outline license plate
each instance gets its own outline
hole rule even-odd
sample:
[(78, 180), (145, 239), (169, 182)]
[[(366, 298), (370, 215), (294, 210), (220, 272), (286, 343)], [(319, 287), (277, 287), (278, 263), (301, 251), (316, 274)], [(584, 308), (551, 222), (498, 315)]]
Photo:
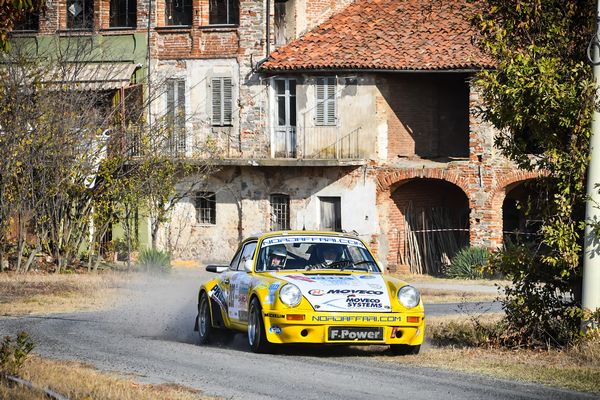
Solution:
[(383, 334), (383, 328), (379, 327), (364, 328), (362, 327), (330, 327), (328, 330), (328, 337), (330, 341), (381, 341), (384, 339)]

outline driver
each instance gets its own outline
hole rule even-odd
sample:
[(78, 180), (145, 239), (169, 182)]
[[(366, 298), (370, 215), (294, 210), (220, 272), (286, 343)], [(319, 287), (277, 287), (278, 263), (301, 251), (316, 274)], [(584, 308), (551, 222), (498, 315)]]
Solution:
[(284, 268), (287, 256), (287, 248), (283, 245), (279, 244), (271, 247), (267, 269), (270, 270), (279, 270)]
[(320, 246), (319, 248), (321, 256), (321, 262), (326, 265), (328, 265), (340, 259), (341, 253), (339, 246), (328, 244)]

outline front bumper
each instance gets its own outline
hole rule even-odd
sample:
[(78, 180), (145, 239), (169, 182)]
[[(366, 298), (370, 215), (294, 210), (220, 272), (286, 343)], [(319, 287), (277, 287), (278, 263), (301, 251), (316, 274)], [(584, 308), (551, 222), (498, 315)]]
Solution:
[[(265, 311), (263, 315), (267, 340), (271, 343), (279, 344), (290, 343), (354, 344), (362, 344), (366, 345), (375, 344), (396, 344), (419, 345), (423, 342), (424, 334), (424, 312), (398, 313), (366, 313), (296, 312)], [(383, 327), (383, 340), (329, 340), (328, 333), (330, 327), (346, 327), (350, 328), (363, 327)]]

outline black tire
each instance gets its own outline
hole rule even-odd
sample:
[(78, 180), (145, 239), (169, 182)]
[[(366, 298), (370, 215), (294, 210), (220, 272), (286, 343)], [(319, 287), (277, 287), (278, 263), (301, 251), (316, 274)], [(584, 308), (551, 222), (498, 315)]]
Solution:
[(210, 310), (210, 303), (208, 297), (206, 293), (202, 293), (198, 307), (198, 324), (199, 342), (201, 345), (208, 344), (213, 338), (214, 329), (212, 325)]
[(393, 354), (398, 355), (415, 355), (419, 353), (421, 345), (412, 346), (410, 345), (399, 344), (397, 345), (390, 345), (390, 349)]
[(252, 351), (256, 353), (267, 353), (270, 349), (270, 343), (267, 341), (265, 332), (264, 323), (262, 316), (262, 310), (259, 302), (257, 298), (253, 298), (250, 306), (248, 318), (248, 342)]

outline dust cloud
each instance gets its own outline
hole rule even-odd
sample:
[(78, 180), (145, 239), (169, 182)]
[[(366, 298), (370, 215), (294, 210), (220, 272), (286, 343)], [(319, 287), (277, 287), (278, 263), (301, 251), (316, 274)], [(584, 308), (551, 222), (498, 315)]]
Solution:
[(104, 317), (119, 330), (136, 336), (141, 337), (188, 343), (197, 343), (197, 333), (193, 331), (197, 310), (197, 301), (198, 291), (202, 283), (210, 279), (216, 275), (207, 272), (202, 268), (175, 268), (172, 272), (164, 274), (134, 274), (131, 280), (123, 286), (115, 308), (105, 313)]

